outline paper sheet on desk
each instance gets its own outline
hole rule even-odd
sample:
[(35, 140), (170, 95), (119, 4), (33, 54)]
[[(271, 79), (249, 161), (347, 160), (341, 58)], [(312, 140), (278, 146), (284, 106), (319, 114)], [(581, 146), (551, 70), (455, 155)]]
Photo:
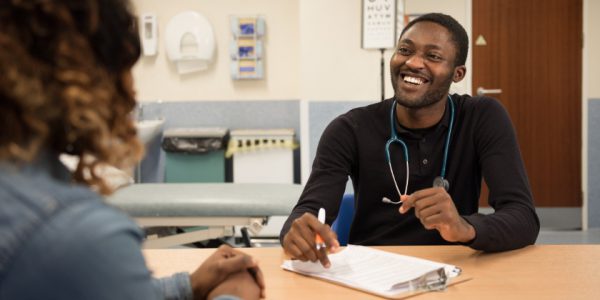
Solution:
[(322, 267), (319, 262), (303, 262), (295, 260), (287, 260), (283, 262), (282, 268), (307, 275), (320, 278), (337, 283), (383, 296), (393, 298), (423, 289), (420, 285), (427, 281), (443, 279), (442, 288), (446, 286), (446, 278), (457, 277), (460, 273), (460, 269), (454, 266), (408, 256), (401, 255), (361, 246), (350, 245), (340, 252), (328, 255), (332, 266), (328, 269)]

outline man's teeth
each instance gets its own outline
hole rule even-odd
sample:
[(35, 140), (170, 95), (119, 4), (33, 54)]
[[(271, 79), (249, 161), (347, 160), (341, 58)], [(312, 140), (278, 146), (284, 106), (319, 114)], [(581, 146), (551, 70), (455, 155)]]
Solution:
[(409, 76), (405, 76), (404, 79), (404, 81), (410, 83), (418, 85), (421, 85), (423, 83), (423, 79), (415, 77)]

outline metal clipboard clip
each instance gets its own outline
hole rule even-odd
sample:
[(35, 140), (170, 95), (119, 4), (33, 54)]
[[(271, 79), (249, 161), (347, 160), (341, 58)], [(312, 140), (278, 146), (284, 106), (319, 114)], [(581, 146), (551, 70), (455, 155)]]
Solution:
[(409, 282), (409, 289), (414, 291), (418, 290), (435, 291), (442, 291), (446, 289), (447, 278), (446, 273), (444, 268), (441, 268), (425, 274)]
[(393, 289), (402, 287), (408, 285), (408, 291), (443, 291), (447, 288), (448, 279), (460, 275), (462, 269), (455, 267), (451, 270), (446, 270), (444, 267), (434, 270), (414, 279), (407, 282), (397, 284), (392, 287)]

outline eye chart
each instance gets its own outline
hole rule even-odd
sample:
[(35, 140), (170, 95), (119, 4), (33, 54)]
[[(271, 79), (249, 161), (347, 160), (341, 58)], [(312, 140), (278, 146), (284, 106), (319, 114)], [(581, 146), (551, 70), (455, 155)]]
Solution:
[(385, 49), (394, 48), (396, 40), (396, 0), (362, 0), (362, 49)]

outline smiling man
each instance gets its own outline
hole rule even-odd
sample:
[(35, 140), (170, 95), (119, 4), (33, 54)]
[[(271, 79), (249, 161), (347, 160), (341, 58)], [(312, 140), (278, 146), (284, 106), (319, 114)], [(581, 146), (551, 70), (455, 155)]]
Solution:
[[(354, 109), (333, 120), (325, 130), (320, 140), (310, 177), (300, 198), (283, 228), (280, 237), (284, 249), (291, 257), (303, 260), (320, 261), (326, 267), (329, 263), (326, 252), (315, 250), (315, 235), (321, 235), (331, 252), (340, 246), (330, 225), (336, 217), (348, 178), (352, 180), (355, 196), (355, 212), (348, 243), (366, 245), (427, 245), (460, 244), (484, 251), (501, 251), (519, 248), (535, 243), (539, 230), (539, 224), (514, 129), (506, 111), (498, 101), (487, 97), (474, 97), (449, 93), (450, 83), (462, 81), (466, 73), (465, 63), (468, 50), (468, 37), (463, 27), (450, 16), (435, 13), (424, 15), (412, 21), (404, 28), (390, 63), (391, 78), (395, 93), (394, 97), (378, 103)], [(478, 214), (478, 204), (483, 178), (489, 187), (489, 204), (496, 211), (489, 215)], [(321, 206), (327, 211), (326, 224), (321, 224), (315, 216)]]

